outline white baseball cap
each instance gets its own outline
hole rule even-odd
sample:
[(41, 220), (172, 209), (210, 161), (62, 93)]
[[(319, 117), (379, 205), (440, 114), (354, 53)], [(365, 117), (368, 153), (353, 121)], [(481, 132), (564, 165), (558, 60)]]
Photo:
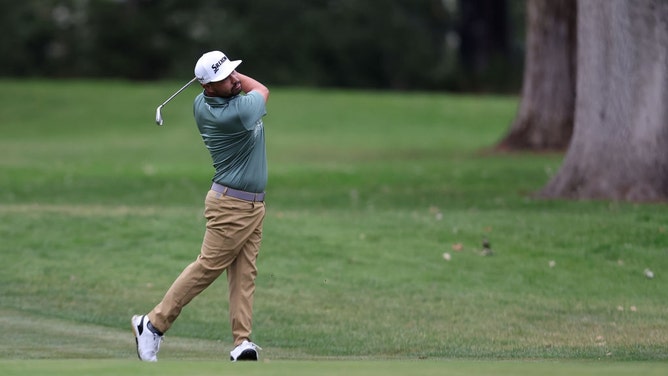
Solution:
[(242, 60), (231, 61), (222, 51), (211, 51), (202, 55), (196, 63), (194, 71), (195, 75), (199, 82), (203, 84), (221, 81), (227, 77), (241, 64)]

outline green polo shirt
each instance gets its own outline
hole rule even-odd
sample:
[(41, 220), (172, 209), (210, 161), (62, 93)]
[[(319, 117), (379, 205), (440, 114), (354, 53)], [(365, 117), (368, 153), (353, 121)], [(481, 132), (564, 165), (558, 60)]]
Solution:
[(236, 189), (250, 192), (259, 193), (265, 190), (267, 179), (267, 168), (263, 118), (266, 113), (266, 108), (264, 98), (260, 93), (251, 91), (247, 94), (241, 94), (231, 98), (209, 97), (201, 93), (194, 100), (194, 117), (203, 140), (212, 158), (215, 173), (212, 181)]

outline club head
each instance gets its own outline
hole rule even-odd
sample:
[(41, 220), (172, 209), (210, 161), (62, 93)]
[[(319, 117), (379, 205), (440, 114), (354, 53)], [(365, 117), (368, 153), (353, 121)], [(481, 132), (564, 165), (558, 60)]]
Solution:
[(162, 105), (161, 105), (157, 107), (156, 112), (156, 116), (155, 120), (157, 125), (162, 126), (163, 124), (163, 119), (161, 113)]

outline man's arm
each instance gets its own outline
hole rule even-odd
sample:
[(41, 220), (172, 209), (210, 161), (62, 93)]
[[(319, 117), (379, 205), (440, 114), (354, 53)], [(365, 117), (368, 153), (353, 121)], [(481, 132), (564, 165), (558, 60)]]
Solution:
[(260, 93), (263, 97), (266, 103), (269, 96), (269, 89), (258, 81), (250, 77), (240, 73), (237, 70), (237, 74), (241, 83), (242, 91), (248, 93), (252, 91), (256, 91)]

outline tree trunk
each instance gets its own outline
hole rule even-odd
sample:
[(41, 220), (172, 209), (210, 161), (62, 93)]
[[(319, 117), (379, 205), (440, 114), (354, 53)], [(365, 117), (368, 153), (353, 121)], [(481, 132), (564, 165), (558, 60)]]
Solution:
[(577, 96), (573, 139), (560, 170), (541, 192), (544, 197), (557, 198), (625, 200), (634, 202), (665, 201), (668, 197), (668, 2), (661, 0), (588, 0), (578, 2), (578, 55)]
[(509, 132), (496, 147), (501, 150), (566, 150), (572, 134), (575, 103), (576, 47), (576, 0), (527, 0), (527, 28), (525, 65), (521, 100), (517, 116)]

